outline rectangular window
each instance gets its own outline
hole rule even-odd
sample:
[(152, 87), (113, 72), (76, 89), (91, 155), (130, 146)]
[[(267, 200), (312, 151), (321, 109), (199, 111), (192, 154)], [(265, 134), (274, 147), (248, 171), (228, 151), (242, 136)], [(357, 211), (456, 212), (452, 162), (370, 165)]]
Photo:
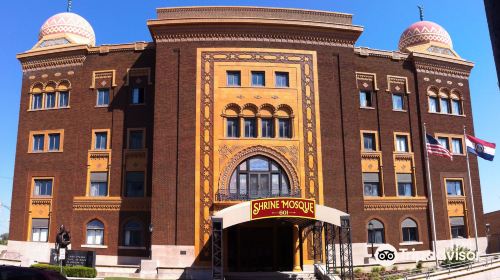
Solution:
[(376, 137), (375, 133), (363, 133), (363, 147), (364, 151), (375, 151), (377, 150), (376, 143)]
[(229, 137), (239, 137), (239, 118), (227, 118), (226, 121), (226, 136)]
[(104, 230), (101, 228), (88, 228), (87, 231), (87, 237), (86, 244), (89, 245), (103, 245), (103, 240)]
[(399, 152), (409, 152), (408, 137), (407, 135), (396, 135), (396, 151)]
[(32, 221), (32, 230), (31, 241), (38, 242), (47, 242), (48, 240), (49, 220), (50, 219), (42, 218), (33, 218)]
[(364, 194), (366, 196), (379, 196), (380, 194), (379, 188), (380, 184), (379, 177), (379, 173), (363, 173)]
[(397, 174), (398, 194), (400, 196), (413, 196), (412, 178), (412, 174)]
[(289, 87), (289, 73), (287, 72), (275, 72), (275, 79), (276, 87)]
[(256, 128), (256, 119), (254, 118), (246, 118), (244, 119), (245, 129), (245, 137), (250, 137), (252, 138), (257, 137)]
[(95, 140), (94, 149), (97, 150), (106, 150), (107, 148), (107, 132), (96, 132), (95, 135)]
[(261, 71), (253, 71), (251, 72), (252, 82), (252, 86), (261, 86), (261, 87), (265, 86), (265, 72)]
[(144, 195), (145, 190), (144, 185), (145, 187), (145, 177), (144, 172), (127, 172), (126, 175), (126, 191), (125, 196), (130, 197), (143, 197)]
[(467, 238), (466, 233), (464, 216), (461, 217), (450, 217), (450, 221), (451, 233), (452, 238)]
[(418, 232), (416, 227), (403, 227), (402, 229), (403, 237), (403, 241), (406, 242), (417, 242), (418, 240)]
[(446, 149), (450, 150), (448, 138), (446, 137), (438, 137), (437, 139), (441, 145), (445, 147)]
[(291, 127), (291, 123), (290, 119), (286, 118), (282, 119), (280, 119), (278, 120), (279, 126), (279, 137), (282, 138), (292, 138)]
[(398, 93), (394, 93), (393, 92), (392, 97), (393, 110), (398, 110), (400, 111), (404, 110), (404, 106), (403, 95)]
[(145, 147), (144, 144), (144, 131), (142, 130), (131, 130), (129, 133), (129, 149), (142, 149)]
[(438, 101), (437, 97), (431, 97), (433, 96), (429, 97), (429, 112), (434, 112), (434, 113), (438, 112)]
[(241, 72), (239, 71), (227, 71), (227, 86), (241, 86)]
[(90, 191), (89, 195), (92, 196), (107, 196), (108, 192), (108, 176), (107, 172), (91, 172), (90, 177)]
[(42, 105), (43, 95), (41, 94), (33, 94), (32, 97), (31, 109), (33, 110), (37, 110), (42, 109)]
[(262, 126), (261, 127), (261, 131), (262, 137), (269, 138), (273, 138), (274, 136), (274, 128), (273, 121), (275, 121), (271, 118), (262, 118), (261, 122)]
[(97, 106), (108, 106), (109, 104), (109, 89), (98, 89), (97, 94)]
[(56, 102), (56, 94), (54, 93), (46, 93), (45, 98), (45, 108), (49, 109), (54, 108), (55, 108)]
[(451, 101), (453, 114), (456, 115), (462, 115), (461, 104), (459, 100), (453, 99)]
[(51, 179), (35, 179), (34, 182), (34, 186), (33, 195), (36, 196), (51, 196), (52, 194), (52, 188), (53, 180)]
[(132, 89), (131, 100), (131, 104), (144, 104), (145, 102), (145, 92), (144, 88), (134, 88)]
[(69, 92), (59, 92), (59, 106), (60, 108), (64, 108), (69, 107)]
[(447, 194), (450, 196), (463, 196), (462, 180), (446, 180), (446, 182)]
[(380, 244), (384, 243), (384, 235), (383, 228), (380, 228), (376, 229), (368, 230), (368, 243)]
[(446, 98), (441, 98), (440, 101), (441, 113), (450, 114), (449, 100)]
[(48, 134), (49, 141), (49, 145), (48, 150), (51, 151), (59, 151), (60, 149), (60, 134), (58, 133), (51, 133), (53, 134)]
[(369, 107), (369, 108), (373, 107), (372, 104), (372, 96), (371, 92), (367, 91), (360, 91), (359, 93), (360, 103), (360, 107)]
[(35, 152), (43, 152), (44, 150), (44, 139), (45, 135), (43, 134), (35, 134), (37, 135), (33, 135), (33, 147), (32, 151)]
[(462, 155), (463, 154), (463, 150), (462, 139), (460, 138), (451, 138), (452, 144), (452, 150), (453, 154), (458, 154)]

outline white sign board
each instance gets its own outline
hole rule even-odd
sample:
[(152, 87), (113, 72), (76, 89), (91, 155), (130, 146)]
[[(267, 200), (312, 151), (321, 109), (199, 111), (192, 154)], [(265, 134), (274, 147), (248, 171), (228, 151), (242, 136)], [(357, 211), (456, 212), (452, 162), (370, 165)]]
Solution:
[(64, 248), (60, 248), (59, 251), (59, 259), (61, 260), (65, 260), (66, 249)]

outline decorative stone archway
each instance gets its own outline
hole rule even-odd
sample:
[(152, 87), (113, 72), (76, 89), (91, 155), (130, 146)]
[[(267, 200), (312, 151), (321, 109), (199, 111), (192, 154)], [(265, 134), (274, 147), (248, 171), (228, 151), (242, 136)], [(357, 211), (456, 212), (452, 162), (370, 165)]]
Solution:
[(219, 179), (218, 190), (224, 189), (224, 188), (229, 185), (230, 178), (233, 172), (237, 167), (241, 163), (245, 160), (251, 157), (256, 156), (264, 156), (269, 158), (277, 162), (283, 169), (287, 175), (290, 182), (290, 189), (292, 190), (300, 188), (298, 175), (296, 169), (292, 163), (283, 155), (278, 151), (272, 148), (260, 145), (257, 145), (244, 149), (233, 156), (229, 162), (225, 166), (223, 170)]

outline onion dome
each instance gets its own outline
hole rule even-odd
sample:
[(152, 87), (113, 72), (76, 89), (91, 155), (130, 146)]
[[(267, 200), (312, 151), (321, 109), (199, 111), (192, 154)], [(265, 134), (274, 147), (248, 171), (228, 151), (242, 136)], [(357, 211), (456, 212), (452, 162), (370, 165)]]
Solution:
[(453, 50), (453, 46), (451, 38), (447, 31), (441, 26), (436, 23), (429, 21), (419, 21), (408, 27), (402, 34), (400, 38), (398, 47), (400, 51), (405, 52), (413, 52), (413, 51), (437, 53), (442, 55), (457, 56)]
[(95, 46), (95, 34), (93, 29), (89, 22), (79, 15), (71, 12), (62, 12), (64, 13), (59, 13), (49, 18), (42, 26), (39, 33), (39, 41), (35, 47), (36, 48), (59, 45), (74, 44), (84, 44), (90, 46)]

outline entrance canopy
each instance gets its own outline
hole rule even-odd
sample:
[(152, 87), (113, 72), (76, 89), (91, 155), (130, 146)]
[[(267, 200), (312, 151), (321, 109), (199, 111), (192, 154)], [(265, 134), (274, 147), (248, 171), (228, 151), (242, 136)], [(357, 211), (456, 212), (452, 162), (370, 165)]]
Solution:
[(218, 218), (223, 220), (222, 224), (224, 229), (235, 225), (258, 219), (271, 218), (300, 219), (304, 219), (320, 221), (341, 227), (341, 217), (349, 216), (349, 214), (333, 208), (317, 204), (312, 200), (296, 198), (271, 198), (269, 199), (262, 199), (244, 202), (229, 207), (217, 212), (212, 218)]

